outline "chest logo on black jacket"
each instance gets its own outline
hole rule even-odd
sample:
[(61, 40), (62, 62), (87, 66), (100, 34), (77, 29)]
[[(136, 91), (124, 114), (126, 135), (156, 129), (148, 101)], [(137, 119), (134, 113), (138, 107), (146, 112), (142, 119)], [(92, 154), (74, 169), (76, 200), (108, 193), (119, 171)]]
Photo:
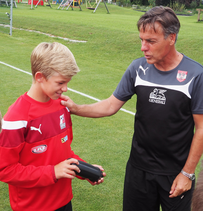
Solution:
[(155, 88), (150, 94), (149, 98), (149, 102), (154, 103), (161, 104), (165, 104), (166, 102), (166, 98), (164, 93), (168, 90), (159, 89)]
[(60, 117), (60, 128), (62, 129), (66, 128), (66, 126), (65, 117), (63, 113)]

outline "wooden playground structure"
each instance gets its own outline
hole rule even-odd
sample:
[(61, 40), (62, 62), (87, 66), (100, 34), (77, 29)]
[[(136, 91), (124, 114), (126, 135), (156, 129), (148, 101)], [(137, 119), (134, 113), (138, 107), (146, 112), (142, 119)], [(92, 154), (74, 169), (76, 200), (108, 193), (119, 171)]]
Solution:
[[(11, 0), (0, 0), (0, 6), (5, 5), (8, 7), (10, 7), (11, 3)], [(17, 8), (17, 6), (15, 0), (13, 0), (13, 6)]]
[[(82, 1), (83, 0), (62, 0), (58, 8), (58, 9), (62, 8), (63, 10), (66, 6), (67, 7), (66, 10), (67, 10), (71, 7), (73, 11), (73, 8), (78, 7), (79, 7), (82, 12), (82, 9), (80, 5), (81, 5)], [(86, 0), (85, 2), (86, 4), (86, 8), (90, 10), (94, 10), (93, 13), (95, 13), (98, 8), (99, 4), (103, 1), (101, 0), (95, 0), (95, 2), (93, 2), (90, 0)], [(103, 0), (105, 7), (107, 11), (108, 14), (109, 12), (109, 11), (107, 6), (105, 0)]]
[[(59, 5), (57, 9), (60, 9), (61, 7), (62, 11), (65, 7), (67, 11), (71, 6), (72, 10), (74, 10), (74, 8), (79, 8), (81, 12), (82, 11), (81, 4), (83, 3), (82, 0), (54, 0), (52, 2), (52, 4), (57, 4), (59, 3)], [(104, 4), (108, 14), (109, 12), (108, 8), (106, 4), (106, 0), (85, 0), (86, 8), (90, 10), (93, 10), (93, 13), (95, 13), (99, 6), (102, 1), (103, 1)], [(28, 0), (28, 4), (33, 4), (36, 8), (38, 5), (45, 6), (49, 6), (51, 8), (50, 0)], [(0, 0), (0, 1), (4, 1), (2, 0)], [(20, 0), (18, 0), (19, 3)], [(60, 3), (58, 2), (60, 1)]]
[(60, 8), (65, 9), (63, 8), (67, 7), (66, 10), (67, 10), (71, 7), (73, 11), (73, 8), (79, 7), (81, 12), (82, 10), (82, 9), (80, 5), (82, 2), (81, 0), (62, 0), (58, 8), (59, 9)]
[[(44, 6), (42, 5), (50, 6), (48, 7), (52, 8), (49, 0), (33, 0), (33, 5), (35, 5), (36, 8), (38, 5), (39, 5)], [(32, 4), (31, 3), (32, 0), (28, 0), (28, 4)]]
[[(102, 0), (97, 1), (97, 0), (95, 2), (94, 1), (92, 5), (91, 0), (86, 0), (86, 8), (91, 10), (95, 10), (92, 12), (95, 13), (99, 5), (102, 1)], [(106, 0), (103, 0), (105, 7), (107, 11), (108, 14), (109, 12), (108, 8), (105, 1)]]
[(202, 11), (203, 13), (203, 9), (197, 8), (196, 11), (198, 11), (198, 17), (197, 21), (203, 21), (203, 14), (202, 16), (202, 20), (200, 20), (200, 16)]

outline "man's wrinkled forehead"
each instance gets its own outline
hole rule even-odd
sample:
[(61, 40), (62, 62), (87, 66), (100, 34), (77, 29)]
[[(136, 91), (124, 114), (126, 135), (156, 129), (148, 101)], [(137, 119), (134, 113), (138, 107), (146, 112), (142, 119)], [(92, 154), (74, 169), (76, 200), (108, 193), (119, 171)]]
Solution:
[(142, 32), (147, 32), (145, 31), (149, 32), (152, 31), (150, 32), (155, 32), (155, 33), (159, 32), (163, 32), (163, 29), (160, 23), (156, 22), (154, 23), (143, 24), (139, 27), (139, 31)]

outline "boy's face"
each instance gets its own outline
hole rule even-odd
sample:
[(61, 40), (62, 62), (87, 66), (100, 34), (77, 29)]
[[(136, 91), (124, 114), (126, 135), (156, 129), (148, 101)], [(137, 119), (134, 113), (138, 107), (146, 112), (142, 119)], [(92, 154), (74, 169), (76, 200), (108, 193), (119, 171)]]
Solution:
[(62, 94), (62, 93), (67, 91), (67, 84), (71, 79), (71, 77), (67, 79), (68, 78), (65, 78), (61, 75), (59, 73), (55, 72), (54, 74), (47, 79), (43, 76), (40, 85), (41, 83), (42, 94), (44, 99), (42, 100), (45, 102), (49, 100), (50, 98), (54, 100), (58, 99)]

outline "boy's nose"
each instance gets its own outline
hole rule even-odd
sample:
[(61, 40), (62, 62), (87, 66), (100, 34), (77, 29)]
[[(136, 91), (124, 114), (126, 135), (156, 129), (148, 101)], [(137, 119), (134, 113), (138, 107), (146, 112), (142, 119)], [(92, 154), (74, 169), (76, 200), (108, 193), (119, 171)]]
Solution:
[(69, 89), (68, 88), (66, 84), (65, 86), (62, 87), (62, 91), (65, 92)]

